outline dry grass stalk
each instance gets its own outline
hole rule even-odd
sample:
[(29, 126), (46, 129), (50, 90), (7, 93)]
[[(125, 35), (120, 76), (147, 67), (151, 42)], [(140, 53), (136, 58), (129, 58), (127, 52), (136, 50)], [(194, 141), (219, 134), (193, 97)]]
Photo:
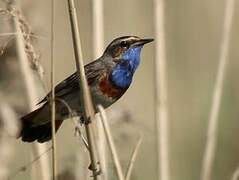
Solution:
[(236, 170), (233, 174), (231, 180), (238, 180), (239, 178), (239, 168), (238, 166)]
[(228, 0), (224, 2), (226, 3), (225, 10), (222, 35), (219, 54), (219, 64), (217, 72), (216, 80), (213, 92), (212, 104), (209, 119), (208, 129), (207, 136), (207, 140), (204, 153), (203, 160), (201, 175), (201, 180), (210, 180), (211, 178), (212, 169), (217, 141), (217, 137), (218, 119), (221, 101), (222, 96), (223, 84), (225, 77), (226, 70), (227, 66), (230, 36), (231, 29), (234, 11), (235, 0)]
[[(23, 32), (24, 38), (26, 36), (37, 39), (46, 40), (47, 40), (47, 38), (43, 36), (34, 34), (32, 33), (28, 34), (25, 32)], [(0, 37), (7, 36), (17, 35), (17, 33), (13, 32), (5, 32), (7, 33), (2, 33), (1, 32)]]
[(107, 141), (109, 145), (111, 154), (113, 158), (114, 165), (116, 169), (117, 175), (119, 180), (123, 180), (125, 179), (123, 174), (122, 167), (121, 167), (117, 152), (115, 147), (113, 139), (108, 122), (108, 120), (105, 112), (103, 107), (100, 105), (99, 104), (98, 109), (100, 113), (101, 119), (103, 126)]
[(96, 120), (97, 132), (97, 138), (98, 154), (99, 160), (101, 169), (102, 177), (103, 180), (107, 180), (108, 178), (107, 160), (107, 156), (106, 141), (104, 132), (102, 123), (99, 116), (97, 114), (95, 120)]
[(94, 115), (94, 111), (90, 93), (89, 94), (89, 89), (85, 74), (83, 59), (83, 55), (82, 54), (80, 36), (76, 10), (75, 5), (75, 1), (73, 0), (68, 0), (69, 11), (70, 19), (72, 34), (74, 51), (75, 55), (76, 65), (77, 70), (80, 76), (80, 83), (79, 81), (81, 91), (79, 92), (84, 111), (83, 114), (84, 119), (85, 123), (84, 122), (88, 142), (89, 146), (89, 152), (91, 160), (91, 164), (94, 180), (98, 180), (99, 176), (98, 177), (99, 173), (97, 165), (98, 160), (97, 155), (97, 151), (95, 142), (94, 138), (93, 125), (90, 121), (91, 121)]
[(131, 176), (133, 168), (138, 152), (142, 142), (142, 137), (140, 136), (136, 145), (132, 154), (127, 170), (125, 178), (125, 180), (130, 180), (131, 178)]
[(0, 154), (0, 179), (7, 179), (8, 175), (8, 164), (11, 158), (11, 154), (14, 148), (13, 148), (11, 143), (9, 143), (9, 139), (12, 137), (16, 137), (19, 132), (19, 129), (20, 125), (19, 125), (15, 114), (13, 110), (9, 107), (7, 103), (4, 102), (3, 97), (1, 97), (0, 108)]
[(41, 154), (33, 159), (28, 163), (24, 165), (19, 168), (13, 173), (8, 177), (8, 180), (14, 179), (20, 172), (24, 172), (25, 171), (29, 168), (33, 166), (33, 164), (40, 160), (40, 159), (44, 157), (44, 155), (46, 155), (51, 149), (52, 151), (52, 147), (49, 148), (45, 150), (47, 151), (41, 153)]
[(93, 51), (94, 51), (93, 54), (94, 59), (95, 59), (101, 55), (103, 53), (104, 49), (104, 25), (103, 8), (103, 0), (92, 0), (93, 4), (92, 3), (93, 12), (92, 10), (93, 16)]
[(52, 0), (51, 7), (52, 5), (51, 14), (52, 21), (51, 24), (51, 124), (52, 130), (51, 128), (52, 134), (52, 174), (53, 180), (56, 180), (57, 178), (57, 162), (56, 141), (56, 137), (55, 133), (56, 133), (55, 121), (56, 115), (55, 116), (56, 111), (55, 102), (55, 90), (54, 86), (55, 78), (55, 73), (54, 54), (54, 38), (55, 36), (54, 31), (55, 13), (55, 2), (56, 1)]
[[(103, 0), (92, 0), (93, 26), (93, 59), (100, 57), (104, 50), (104, 26), (103, 7)], [(102, 173), (104, 180), (107, 180), (108, 178), (107, 165), (107, 157), (106, 144), (103, 127), (102, 123), (97, 116), (96, 118), (97, 132), (98, 136), (97, 139), (98, 147), (99, 153), (98, 151), (101, 168)]]
[[(26, 55), (27, 55), (31, 68), (37, 72), (40, 78), (43, 78), (43, 74), (44, 72), (43, 68), (40, 63), (39, 58), (40, 60), (40, 56), (36, 51), (32, 43), (32, 37), (35, 37), (40, 38), (40, 37), (33, 34), (31, 30), (30, 26), (24, 17), (22, 14), (20, 14), (22, 13), (12, 6), (12, 8), (7, 9), (9, 10), (1, 9), (0, 10), (0, 15), (4, 15), (8, 16), (12, 18), (16, 17), (18, 21), (20, 29), (22, 33), (23, 39), (25, 46), (24, 45)], [(11, 33), (2, 33), (0, 36), (6, 36), (13, 35), (17, 35), (16, 31)], [(14, 2), (15, 1), (11, 2), (14, 3)], [(9, 4), (11, 4), (10, 2)]]
[[(35, 104), (37, 101), (37, 91), (35, 87), (35, 84), (33, 79), (31, 70), (28, 62), (28, 57), (26, 53), (24, 36), (19, 22), (20, 21), (19, 16), (15, 15), (17, 16), (13, 16), (12, 24), (14, 31), (16, 31), (17, 35), (16, 36), (16, 45), (17, 55), (19, 62), (19, 66), (21, 70), (23, 81), (24, 84), (26, 88), (28, 110), (30, 111), (34, 110)], [(46, 180), (50, 179), (49, 174), (48, 162), (47, 157), (43, 157), (45, 158), (40, 159), (39, 167), (37, 168), (40, 173), (42, 177), (41, 178), (42, 180)], [(36, 144), (33, 145), (33, 147), (34, 155), (37, 156), (47, 148), (43, 145)], [(12, 10), (16, 9), (16, 1), (12, 1), (12, 2), (8, 4), (10, 10)]]
[(4, 42), (0, 48), (0, 56), (2, 56), (5, 52), (5, 51), (10, 43), (13, 39), (13, 37), (9, 37), (9, 39), (8, 39)]
[(155, 66), (155, 93), (156, 123), (157, 138), (158, 156), (158, 174), (158, 179), (166, 180), (170, 180), (169, 163), (169, 148), (168, 125), (169, 121), (168, 116), (168, 111), (167, 78), (166, 55), (165, 35), (164, 8), (165, 8), (164, 4), (164, 0), (154, 0), (155, 32), (156, 43)]

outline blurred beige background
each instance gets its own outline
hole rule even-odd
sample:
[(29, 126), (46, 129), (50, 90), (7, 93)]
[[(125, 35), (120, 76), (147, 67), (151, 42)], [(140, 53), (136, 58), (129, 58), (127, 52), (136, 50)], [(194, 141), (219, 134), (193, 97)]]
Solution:
[[(171, 180), (188, 180), (199, 179), (203, 154), (205, 145), (207, 126), (212, 97), (212, 90), (215, 80), (218, 63), (225, 0), (167, 0), (166, 5), (166, 34), (169, 102), (170, 136), (170, 166)], [(124, 96), (116, 103), (108, 109), (109, 113), (120, 110), (127, 110), (131, 115), (132, 121), (127, 122), (120, 120), (112, 124), (112, 128), (123, 166), (126, 167), (139, 131), (143, 136), (143, 141), (133, 174), (134, 180), (156, 179), (157, 172), (156, 163), (156, 138), (154, 114), (154, 43), (145, 46), (142, 52), (142, 62), (136, 74), (132, 85)], [(237, 137), (239, 136), (239, 85), (238, 76), (239, 62), (238, 39), (239, 24), (237, 20), (239, 16), (239, 5), (237, 1), (231, 35), (229, 63), (227, 68), (219, 120), (218, 141), (213, 172), (213, 180), (220, 180), (230, 179), (239, 162), (239, 145)], [(153, 0), (124, 0), (118, 1), (104, 0), (105, 34), (105, 47), (113, 38), (124, 35), (136, 35), (142, 37), (154, 37)], [(35, 41), (35, 47), (41, 55), (41, 61), (45, 70), (45, 81), (48, 88), (50, 84), (50, 25), (51, 21), (50, 14), (50, 1), (45, 0), (37, 1), (22, 0), (22, 9), (35, 34), (41, 37)], [(66, 0), (57, 0), (56, 11), (56, 48), (55, 52), (56, 66), (56, 78), (58, 82), (75, 71), (73, 53)], [(87, 156), (82, 145), (74, 136), (74, 124), (68, 121), (62, 127), (57, 134), (58, 160), (59, 173), (68, 168), (74, 171), (75, 166), (74, 161), (76, 155), (80, 153)], [(78, 14), (85, 62), (92, 62), (92, 1), (78, 0)], [(30, 145), (16, 140), (17, 152), (11, 166), (13, 172), (20, 166), (28, 162)], [(21, 173), (14, 179), (29, 179), (29, 173)], [(113, 166), (111, 162), (110, 166), (113, 174)]]

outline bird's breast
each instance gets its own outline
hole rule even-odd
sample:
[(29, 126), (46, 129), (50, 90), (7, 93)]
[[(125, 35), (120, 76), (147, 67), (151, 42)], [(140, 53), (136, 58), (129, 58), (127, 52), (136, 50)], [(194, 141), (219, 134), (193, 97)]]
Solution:
[(124, 93), (127, 90), (124, 88), (119, 88), (115, 87), (111, 81), (109, 79), (109, 75), (106, 74), (106, 73), (100, 78), (99, 83), (99, 88), (103, 95), (107, 96), (108, 98), (117, 99), (121, 97)]
[(92, 95), (93, 95), (93, 99), (95, 104), (101, 104), (106, 107), (107, 107), (112, 104), (117, 100), (124, 94), (127, 89), (119, 88), (115, 87), (110, 81), (109, 79), (109, 75), (106, 73), (105, 73), (98, 79), (98, 83), (93, 87), (91, 87)]

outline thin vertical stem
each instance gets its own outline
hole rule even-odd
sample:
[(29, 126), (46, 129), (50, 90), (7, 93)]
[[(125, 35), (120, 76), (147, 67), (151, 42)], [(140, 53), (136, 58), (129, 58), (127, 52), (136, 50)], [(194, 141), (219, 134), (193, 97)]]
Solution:
[(103, 0), (92, 0), (93, 2), (93, 22), (93, 48), (94, 54), (93, 52), (94, 59), (95, 59), (100, 56), (103, 52), (104, 48), (104, 22), (103, 5)]
[(130, 180), (134, 164), (135, 161), (140, 147), (142, 142), (142, 137), (140, 136), (136, 145), (132, 154), (127, 170), (125, 178), (125, 180)]
[(168, 115), (168, 111), (167, 78), (166, 56), (165, 33), (165, 22), (164, 9), (165, 7), (164, 0), (154, 0), (155, 26), (156, 47), (155, 62), (155, 88), (156, 98), (155, 102), (156, 112), (156, 127), (157, 135), (158, 143), (157, 141), (158, 153), (158, 174), (158, 179), (165, 180), (170, 180), (169, 163), (169, 151), (168, 122), (169, 122)]
[[(104, 48), (104, 25), (103, 6), (103, 0), (92, 0), (92, 5), (93, 11), (92, 9), (93, 16), (92, 20), (93, 20), (93, 59), (95, 59), (99, 57), (103, 52)], [(99, 158), (102, 172), (104, 179), (105, 180), (109, 179), (108, 178), (107, 165), (107, 158), (106, 145), (103, 127), (101, 121), (97, 119), (96, 123), (97, 127), (98, 138), (97, 139), (99, 154), (100, 154)]]
[(231, 180), (238, 180), (239, 178), (239, 167), (237, 167), (237, 168), (233, 174)]
[(16, 148), (12, 147), (12, 143), (9, 143), (10, 136), (11, 137), (16, 137), (19, 132), (20, 125), (18, 123), (17, 118), (15, 113), (11, 108), (5, 101), (3, 97), (0, 95), (1, 102), (0, 103), (0, 149), (0, 179), (7, 179), (9, 166), (8, 168), (8, 166), (12, 156), (12, 152)]
[[(33, 79), (31, 70), (29, 65), (27, 56), (25, 51), (25, 47), (23, 34), (20, 27), (19, 20), (18, 16), (16, 14), (13, 18), (13, 28), (16, 32), (16, 46), (17, 56), (19, 61), (19, 65), (21, 73), (23, 79), (24, 87), (26, 88), (27, 102), (28, 109), (29, 111), (34, 110), (34, 107), (37, 101), (37, 90)], [(50, 179), (49, 174), (48, 160), (47, 157), (45, 157), (40, 159), (38, 169), (40, 173), (38, 173), (42, 176), (41, 178), (42, 180), (46, 180)], [(37, 156), (46, 149), (46, 145), (41, 145), (37, 143), (34, 143), (33, 146), (34, 156)], [(19, 3), (19, 1), (11, 0), (8, 5), (13, 12), (16, 8), (17, 3)]]
[(105, 112), (103, 107), (100, 105), (99, 104), (98, 109), (100, 113), (102, 123), (106, 137), (107, 140), (110, 148), (111, 156), (112, 154), (114, 164), (116, 169), (117, 175), (119, 180), (123, 180), (125, 179), (123, 173), (118, 156), (112, 136), (108, 122), (108, 120)]
[(225, 2), (226, 4), (225, 9), (223, 28), (219, 54), (219, 64), (217, 72), (216, 80), (213, 92), (212, 104), (209, 119), (208, 129), (207, 136), (207, 140), (205, 148), (205, 150), (203, 158), (201, 176), (201, 180), (210, 180), (211, 178), (212, 168), (215, 155), (215, 151), (217, 142), (217, 138), (218, 120), (221, 101), (222, 96), (223, 84), (225, 78), (226, 66), (227, 68), (228, 55), (231, 29), (234, 11), (234, 7), (235, 1), (233, 0), (226, 0)]
[(54, 85), (55, 77), (55, 73), (54, 54), (54, 31), (55, 13), (55, 0), (52, 0), (51, 9), (51, 16), (52, 20), (51, 25), (51, 93), (52, 91), (51, 98), (51, 124), (52, 130), (51, 128), (52, 134), (52, 172), (53, 180), (56, 180), (57, 178), (57, 162), (56, 157), (57, 159), (56, 146), (56, 141), (55, 130), (56, 132), (55, 123), (55, 115), (56, 111), (55, 102), (55, 90)]
[(85, 127), (89, 148), (89, 152), (91, 161), (91, 165), (93, 173), (93, 179), (98, 180), (98, 173), (97, 162), (98, 162), (96, 145), (95, 143), (93, 131), (93, 124), (89, 122), (91, 121), (94, 115), (94, 111), (90, 93), (89, 94), (89, 89), (85, 74), (81, 44), (77, 16), (75, 5), (75, 1), (73, 0), (68, 0), (69, 13), (72, 33), (73, 43), (75, 57), (77, 72), (78, 72), (80, 76), (80, 80), (79, 82), (81, 91), (79, 91), (80, 95), (80, 101), (84, 110), (83, 111), (83, 116), (85, 123)]

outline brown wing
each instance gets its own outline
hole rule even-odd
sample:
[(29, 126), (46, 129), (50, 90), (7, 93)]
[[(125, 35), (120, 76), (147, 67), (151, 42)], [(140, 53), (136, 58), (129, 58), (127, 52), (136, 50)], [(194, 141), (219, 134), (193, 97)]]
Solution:
[[(80, 76), (77, 71), (55, 86), (55, 93), (56, 97), (61, 98), (77, 89), (79, 90), (80, 86), (79, 87)], [(103, 63), (102, 63), (100, 59), (97, 60), (92, 62), (84, 66), (88, 84), (90, 85), (97, 82), (99, 75), (104, 71), (105, 67)], [(39, 102), (38, 104), (42, 103), (47, 102), (51, 95), (51, 92), (49, 92), (44, 99)]]

